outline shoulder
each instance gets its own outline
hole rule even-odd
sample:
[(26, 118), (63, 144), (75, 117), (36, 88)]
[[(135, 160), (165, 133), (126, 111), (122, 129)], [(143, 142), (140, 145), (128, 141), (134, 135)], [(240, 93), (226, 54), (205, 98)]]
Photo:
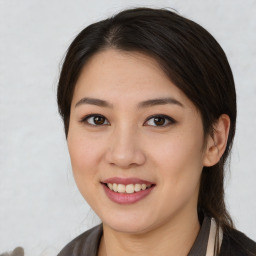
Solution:
[(245, 235), (245, 234), (237, 230), (233, 229), (225, 231), (224, 230), (223, 240), (220, 253), (220, 256), (248, 256), (256, 256), (256, 243)]
[(65, 246), (57, 256), (73, 256), (88, 255), (92, 256), (97, 255), (98, 248), (101, 236), (102, 236), (102, 225), (99, 225), (85, 232), (77, 237)]

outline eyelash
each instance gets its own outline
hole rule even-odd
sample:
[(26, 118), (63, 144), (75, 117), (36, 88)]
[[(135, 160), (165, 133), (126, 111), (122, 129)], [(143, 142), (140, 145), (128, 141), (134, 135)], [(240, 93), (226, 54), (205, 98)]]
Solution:
[[(82, 123), (84, 123), (91, 126), (103, 126), (107, 124), (104, 124), (107, 119), (102, 115), (98, 114), (90, 114), (84, 117), (79, 121)], [(155, 118), (161, 118), (165, 119), (164, 125), (159, 125), (161, 126), (156, 125), (152, 125), (150, 126), (157, 127), (166, 127), (172, 124), (176, 123), (176, 121), (172, 118), (166, 115), (161, 114), (158, 114), (147, 117), (149, 118), (145, 121), (147, 122), (152, 119)], [(100, 117), (104, 119), (104, 123), (100, 125), (94, 124), (90, 124), (88, 121), (89, 117), (90, 118), (92, 117)], [(166, 119), (168, 123), (166, 125)]]

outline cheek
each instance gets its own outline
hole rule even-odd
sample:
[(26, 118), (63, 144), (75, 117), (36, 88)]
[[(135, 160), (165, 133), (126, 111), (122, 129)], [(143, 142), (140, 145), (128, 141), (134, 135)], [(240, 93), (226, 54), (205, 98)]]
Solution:
[(157, 150), (162, 152), (162, 154), (158, 154), (155, 159), (158, 173), (159, 190), (163, 200), (159, 202), (161, 210), (164, 211), (167, 217), (176, 212), (182, 211), (182, 209), (188, 209), (188, 211), (194, 210), (197, 204), (202, 167), (201, 154), (202, 156), (201, 147), (201, 143), (197, 139), (189, 140), (187, 136), (178, 136), (162, 144), (162, 148)]
[(71, 133), (68, 138), (68, 147), (71, 160), (72, 168), (73, 172), (77, 185), (95, 181), (93, 182), (97, 183), (97, 179), (93, 178), (97, 174), (96, 170), (98, 166), (96, 164), (100, 162), (101, 154), (101, 150), (102, 148), (98, 146), (97, 140), (81, 135), (77, 133)]
[(95, 140), (93, 143), (90, 139), (83, 136), (80, 136), (76, 133), (69, 135), (68, 142), (68, 147), (72, 166), (73, 176), (77, 186), (81, 194), (87, 202), (91, 207), (97, 200), (97, 193), (92, 193), (92, 191), (97, 191), (99, 184), (99, 179), (97, 170), (98, 168), (97, 162), (99, 162), (99, 151), (98, 153), (99, 147), (95, 147)]
[(190, 136), (186, 133), (182, 134), (180, 134), (163, 140), (157, 143), (155, 141), (154, 145), (159, 145), (159, 147), (154, 146), (154, 151), (152, 151), (152, 158), (154, 159), (160, 181), (165, 186), (164, 190), (172, 190), (174, 187), (177, 194), (182, 193), (187, 190), (194, 189), (198, 185), (200, 178), (201, 172), (203, 167), (202, 162), (202, 154), (201, 148), (203, 142), (201, 138), (194, 136)]

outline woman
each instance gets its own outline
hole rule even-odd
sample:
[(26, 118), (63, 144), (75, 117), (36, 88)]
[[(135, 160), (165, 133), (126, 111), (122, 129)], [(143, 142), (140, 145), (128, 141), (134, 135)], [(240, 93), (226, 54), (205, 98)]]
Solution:
[(102, 223), (73, 240), (60, 252), (58, 256), (99, 255), (219, 255), (256, 255), (256, 244), (233, 227), (232, 220), (225, 207), (223, 182), (225, 163), (231, 149), (236, 126), (236, 95), (232, 73), (224, 52), (212, 36), (199, 25), (170, 11), (163, 9), (138, 8), (123, 11), (112, 17), (89, 26), (80, 33), (69, 47), (61, 72), (58, 88), (58, 105), (64, 124), (74, 177), (81, 194), (100, 218)]

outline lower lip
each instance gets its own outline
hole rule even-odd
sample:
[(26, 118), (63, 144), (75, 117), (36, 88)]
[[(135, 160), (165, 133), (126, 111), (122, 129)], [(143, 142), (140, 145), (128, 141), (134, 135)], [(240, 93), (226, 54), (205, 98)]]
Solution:
[(141, 191), (129, 194), (130, 193), (121, 193), (115, 192), (109, 189), (106, 185), (102, 184), (103, 187), (106, 194), (109, 198), (111, 200), (116, 203), (121, 204), (132, 204), (141, 200), (151, 193), (150, 192), (154, 189), (155, 186), (154, 185), (151, 187), (145, 190), (141, 190)]

